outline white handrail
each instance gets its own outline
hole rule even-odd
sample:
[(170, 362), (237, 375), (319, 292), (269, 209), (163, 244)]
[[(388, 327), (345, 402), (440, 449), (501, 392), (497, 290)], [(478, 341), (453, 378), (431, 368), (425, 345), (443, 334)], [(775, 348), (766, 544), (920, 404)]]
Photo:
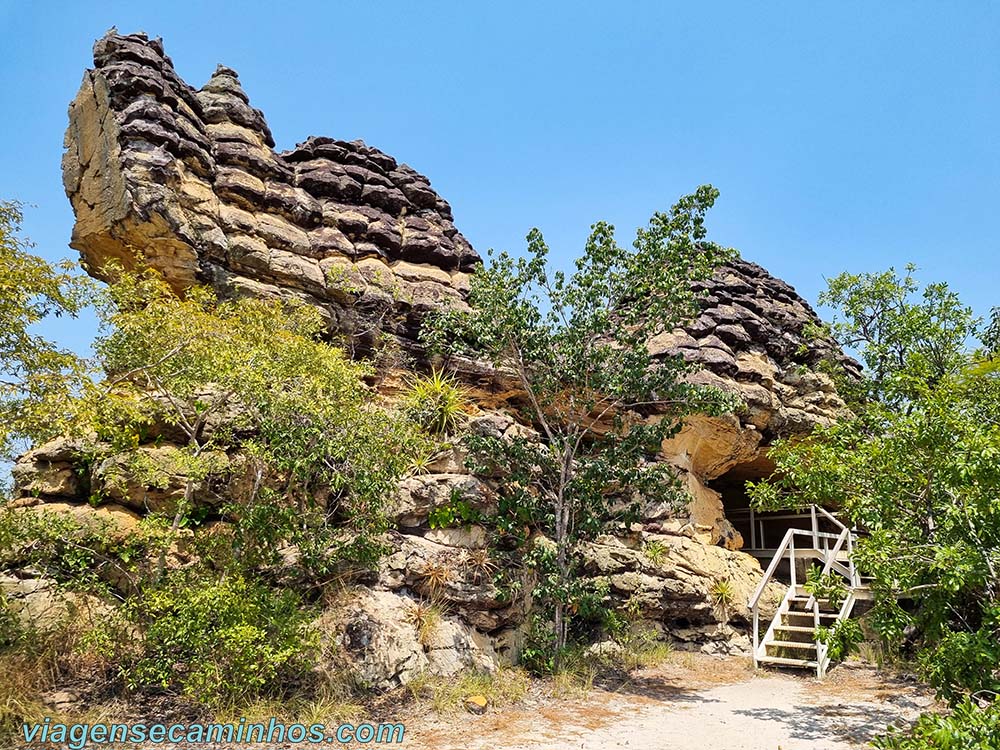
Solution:
[(786, 532), (781, 544), (777, 550), (764, 574), (763, 578), (748, 603), (748, 608), (753, 608), (759, 601), (767, 584), (772, 579), (777, 568), (792, 542), (795, 535), (837, 540), (841, 538), (841, 534), (834, 534), (826, 532), (813, 532), (808, 530), (789, 528)]
[(782, 542), (777, 552), (772, 559), (757, 588), (748, 603), (748, 607), (752, 609), (756, 607), (767, 585), (771, 580), (781, 560), (789, 546), (796, 530), (791, 528), (787, 530)]
[(825, 517), (843, 530), (848, 530), (848, 527), (839, 519), (821, 506), (815, 505), (813, 507), (821, 513)]
[[(845, 527), (837, 539), (837, 542), (829, 552), (823, 568), (820, 575), (826, 577), (831, 571), (838, 555), (846, 541), (850, 538), (850, 531)], [(817, 604), (815, 595), (811, 595), (806, 604), (807, 608)]]

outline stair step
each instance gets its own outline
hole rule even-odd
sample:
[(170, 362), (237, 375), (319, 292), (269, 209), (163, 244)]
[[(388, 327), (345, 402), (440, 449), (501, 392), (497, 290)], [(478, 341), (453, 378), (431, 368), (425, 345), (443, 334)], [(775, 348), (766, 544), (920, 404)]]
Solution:
[(808, 668), (816, 668), (818, 665), (815, 660), (809, 660), (765, 655), (758, 657), (757, 661), (761, 663), (766, 663), (784, 666), (790, 666)]
[[(793, 617), (802, 620), (807, 619), (811, 622), (814, 621), (814, 613), (811, 611), (798, 611), (790, 610), (782, 614)], [(839, 618), (839, 614), (831, 612), (822, 612), (819, 614), (820, 620), (820, 625), (829, 625), (833, 621)]]
[(778, 630), (792, 632), (812, 633), (816, 631), (814, 627), (788, 625), (776, 624), (773, 629)]
[[(797, 617), (803, 617), (814, 618), (814, 612), (810, 611), (801, 611), (789, 610), (784, 613), (786, 616)], [(832, 613), (827, 613), (819, 612), (819, 619), (837, 619), (839, 615)]]
[(764, 644), (767, 646), (773, 646), (781, 648), (808, 649), (814, 650), (817, 645), (813, 642), (799, 642), (779, 640), (775, 640)]

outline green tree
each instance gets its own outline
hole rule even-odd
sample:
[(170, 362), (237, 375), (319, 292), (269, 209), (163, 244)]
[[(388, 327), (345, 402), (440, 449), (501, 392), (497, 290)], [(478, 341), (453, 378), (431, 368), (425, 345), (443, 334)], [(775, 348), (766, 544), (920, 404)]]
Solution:
[[(141, 460), (142, 453), (135, 450), (154, 426), (166, 424), (184, 437), (176, 472), (186, 477), (185, 493), (173, 514), (172, 529), (176, 531), (193, 508), (198, 487), (219, 470), (220, 451), (239, 445), (251, 464), (248, 490), (229, 511), (243, 537), (235, 548), (246, 564), (263, 564), (280, 545), (294, 542), (315, 575), (330, 561), (347, 559), (369, 564), (379, 555), (378, 536), (387, 527), (382, 505), (422, 441), (415, 427), (398, 412), (378, 400), (364, 381), (371, 368), (349, 360), (343, 351), (318, 340), (323, 327), (319, 312), (313, 307), (256, 299), (219, 300), (208, 290), (196, 288), (177, 298), (159, 275), (151, 271), (139, 274), (119, 273), (99, 308), (103, 328), (94, 348), (107, 377), (77, 407), (105, 445)], [(129, 470), (141, 474), (142, 463), (132, 463)]]
[(595, 223), (573, 274), (549, 269), (547, 245), (537, 228), (529, 233), (527, 258), (491, 253), (491, 262), (472, 277), (468, 311), (447, 310), (430, 322), (424, 336), (432, 348), (454, 348), (486, 359), (516, 381), (523, 393), (525, 418), (539, 429), (541, 442), (525, 438), (502, 439), (473, 435), (468, 441), (481, 470), (501, 475), (501, 525), (524, 542), (525, 531), (543, 533), (551, 542), (535, 545), (532, 557), (540, 571), (534, 599), (551, 608), (555, 656), (566, 646), (569, 615), (584, 595), (572, 576), (578, 543), (604, 529), (616, 510), (623, 519), (621, 504), (642, 495), (679, 497), (676, 479), (668, 466), (651, 460), (665, 437), (678, 429), (680, 417), (693, 410), (710, 411), (732, 405), (719, 393), (695, 387), (684, 381), (688, 368), (680, 358), (653, 359), (647, 344), (655, 335), (672, 330), (696, 314), (697, 300), (691, 282), (708, 277), (732, 253), (706, 240), (704, 217), (718, 195), (716, 189), (705, 185), (664, 213), (656, 213), (628, 249), (617, 245), (612, 225)]
[(34, 327), (48, 316), (75, 315), (83, 308), (88, 283), (72, 272), (69, 262), (53, 265), (30, 253), (31, 243), (21, 235), (22, 211), (19, 203), (0, 201), (0, 459), (10, 459), (28, 442), (58, 435), (66, 426), (66, 402), (79, 388), (86, 375), (84, 363), (73, 353), (59, 347), (39, 334)]
[(1000, 362), (993, 351), (972, 347), (981, 323), (944, 283), (918, 288), (909, 268), (903, 277), (893, 272), (842, 276), (833, 279), (821, 300), (835, 307), (839, 316), (830, 329), (840, 342), (856, 349), (867, 367), (860, 383), (843, 382), (855, 395), (856, 418), (816, 430), (805, 439), (781, 441), (769, 452), (778, 467), (773, 478), (750, 487), (757, 506), (776, 507), (814, 503), (842, 507), (852, 522), (867, 532), (856, 548), (856, 563), (874, 577), (874, 622), (890, 645), (914, 638), (922, 671), (944, 697), (955, 701), (972, 691), (1000, 689), (1000, 389)]

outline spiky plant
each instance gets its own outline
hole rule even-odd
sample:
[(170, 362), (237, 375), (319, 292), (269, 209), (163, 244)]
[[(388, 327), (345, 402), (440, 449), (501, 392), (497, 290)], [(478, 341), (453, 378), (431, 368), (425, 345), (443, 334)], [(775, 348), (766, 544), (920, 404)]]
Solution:
[(719, 579), (713, 583), (709, 590), (709, 595), (712, 602), (713, 606), (718, 612), (724, 626), (728, 624), (731, 608), (735, 600), (735, 590), (730, 579)]
[(425, 453), (427, 452), (416, 455), (413, 459), (410, 464), (407, 471), (410, 476), (417, 476), (424, 475), (430, 472), (430, 467), (436, 457), (432, 453)]
[(662, 541), (656, 540), (649, 540), (643, 546), (643, 554), (649, 561), (655, 565), (660, 565), (666, 557), (668, 551), (666, 546)]
[(446, 559), (430, 561), (424, 568), (422, 572), (423, 581), (426, 588), (432, 595), (438, 595), (442, 589), (454, 580), (455, 576), (455, 570), (452, 564)]
[(406, 615), (406, 620), (416, 628), (418, 641), (424, 646), (428, 645), (434, 632), (440, 624), (444, 614), (443, 609), (439, 603), (420, 600), (413, 603)]
[(404, 405), (411, 418), (424, 429), (434, 434), (445, 435), (453, 433), (459, 426), (468, 404), (467, 392), (453, 377), (435, 368), (430, 375), (411, 377), (404, 399)]
[(498, 568), (496, 564), (493, 560), (488, 549), (478, 549), (474, 550), (466, 550), (464, 557), (464, 562), (465, 566), (470, 572), (475, 583), (480, 583), (484, 580), (489, 579)]

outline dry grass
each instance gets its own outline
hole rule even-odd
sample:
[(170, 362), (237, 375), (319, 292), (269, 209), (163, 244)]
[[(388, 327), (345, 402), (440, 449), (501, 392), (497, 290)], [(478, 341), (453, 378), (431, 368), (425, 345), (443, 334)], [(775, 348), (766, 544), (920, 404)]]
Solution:
[(221, 710), (215, 714), (214, 720), (221, 722), (235, 722), (244, 717), (251, 723), (266, 723), (269, 719), (274, 718), (287, 724), (301, 723), (307, 726), (319, 723), (330, 725), (348, 722), (356, 722), (367, 717), (367, 711), (364, 706), (346, 697), (329, 696), (314, 698), (296, 698), (280, 700), (261, 700), (248, 705)]
[(670, 660), (674, 652), (672, 645), (668, 642), (657, 640), (650, 633), (637, 632), (623, 638), (617, 643), (620, 648), (605, 654), (588, 652), (585, 648), (572, 649), (565, 654), (558, 670), (548, 681), (549, 692), (553, 698), (582, 698), (598, 684), (604, 687), (628, 682), (630, 674), (635, 671), (658, 667)]
[(655, 642), (636, 649), (626, 649), (622, 655), (622, 664), (626, 670), (647, 669), (657, 667), (668, 661), (674, 653), (673, 647), (669, 643), (663, 642)]
[(32, 654), (9, 653), (0, 656), (0, 673), (3, 677), (0, 681), (0, 745), (7, 739), (12, 739), (22, 723), (27, 722), (40, 721), (46, 713), (40, 696), (54, 681), (55, 666), (52, 653), (38, 655)]
[(602, 658), (588, 655), (582, 650), (573, 650), (564, 655), (558, 670), (549, 680), (549, 691), (551, 696), (558, 699), (573, 698), (581, 698), (591, 691), (595, 682), (607, 667)]
[(695, 688), (704, 688), (720, 685), (736, 684), (752, 679), (757, 674), (754, 669), (752, 659), (748, 656), (717, 656), (691, 651), (675, 651), (667, 660), (656, 668), (656, 673)]
[(94, 677), (100, 670), (98, 661), (88, 655), (81, 646), (81, 638), (85, 629), (81, 623), (74, 627), (66, 625), (45, 633), (23, 631), (17, 644), (0, 654), (0, 748), (3, 741), (19, 730), (22, 723), (36, 721), (55, 714), (43, 701), (44, 694), (55, 687), (71, 682), (85, 681), (88, 687), (94, 687)]
[(406, 685), (419, 705), (427, 707), (440, 714), (452, 714), (462, 709), (467, 698), (474, 695), (485, 696), (491, 709), (507, 707), (517, 703), (526, 695), (530, 686), (530, 679), (526, 672), (520, 668), (502, 667), (493, 672), (477, 671), (466, 671), (447, 678), (428, 675), (421, 675)]

